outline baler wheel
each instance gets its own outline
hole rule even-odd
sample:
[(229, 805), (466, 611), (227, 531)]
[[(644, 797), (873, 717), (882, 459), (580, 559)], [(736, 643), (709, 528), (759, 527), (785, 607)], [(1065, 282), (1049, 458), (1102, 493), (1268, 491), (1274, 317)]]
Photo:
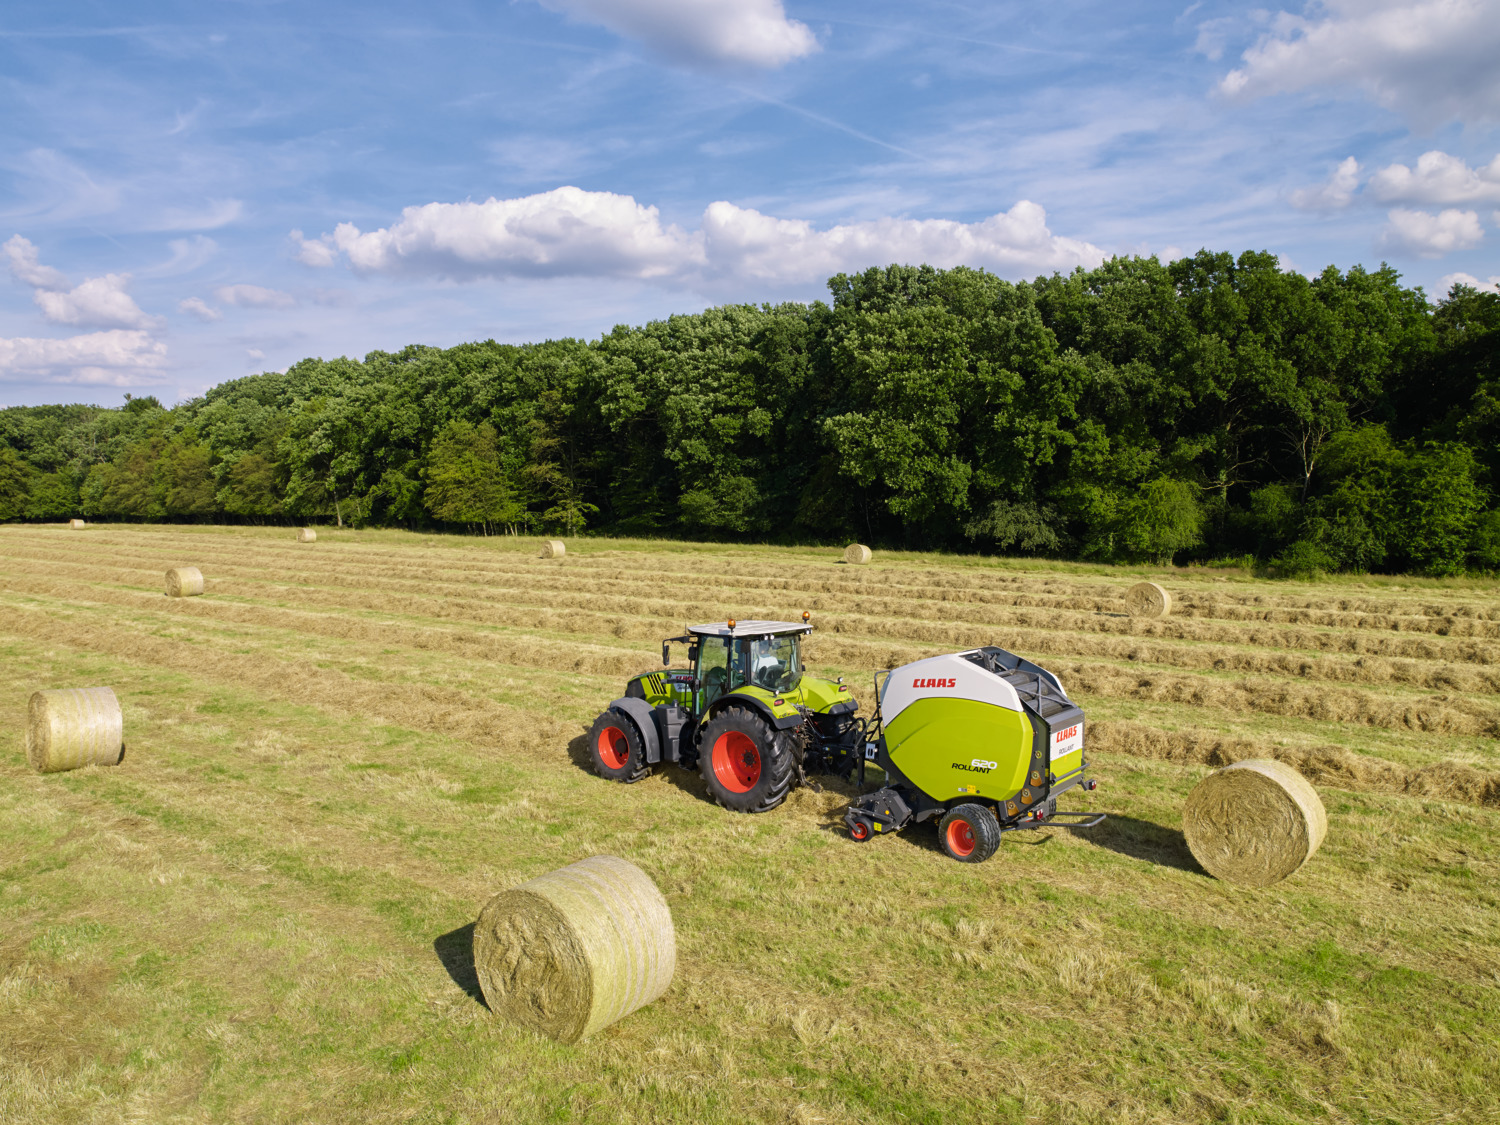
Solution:
[(873, 836), (870, 825), (866, 822), (862, 820), (855, 820), (850, 826), (849, 830), (851, 838), (856, 842), (861, 843), (868, 842)]
[(783, 802), (792, 783), (795, 768), (790, 733), (775, 730), (759, 714), (742, 707), (727, 707), (705, 725), (698, 739), (699, 768), (710, 794), (719, 804), (733, 811), (752, 813), (766, 812)]
[(974, 803), (965, 803), (950, 809), (939, 822), (938, 830), (941, 845), (946, 853), (959, 862), (978, 863), (991, 858), (998, 848), (1001, 836), (998, 820), (988, 807)]
[(601, 777), (624, 783), (637, 781), (649, 773), (649, 767), (645, 761), (643, 741), (632, 720), (624, 714), (611, 709), (604, 712), (597, 718), (588, 736), (588, 747), (595, 770)]

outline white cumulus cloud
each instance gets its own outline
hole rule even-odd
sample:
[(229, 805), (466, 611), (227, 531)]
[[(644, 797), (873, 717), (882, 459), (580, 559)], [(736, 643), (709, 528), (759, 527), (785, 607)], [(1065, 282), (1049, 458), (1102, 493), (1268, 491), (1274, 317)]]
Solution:
[(1375, 172), (1370, 181), (1370, 191), (1381, 202), (1408, 202), (1434, 204), (1451, 204), (1500, 201), (1500, 154), (1487, 165), (1476, 169), (1457, 157), (1435, 150), (1422, 154), (1414, 169), (1402, 164), (1394, 164)]
[(1300, 209), (1318, 211), (1335, 210), (1348, 206), (1358, 186), (1361, 168), (1357, 160), (1351, 155), (1339, 164), (1328, 181), (1320, 186), (1293, 191), (1290, 198), (1292, 205)]
[(213, 293), (220, 301), (231, 306), (262, 309), (286, 309), (296, 305), (296, 299), (290, 294), (280, 291), (249, 284), (237, 284), (216, 288)]
[(109, 274), (87, 279), (77, 287), (68, 290), (68, 280), (61, 272), (40, 263), (38, 249), (18, 233), (3, 245), (14, 277), (33, 288), (33, 298), (47, 320), (54, 323), (101, 328), (147, 328), (160, 324), (159, 319), (147, 315), (128, 294), (130, 274)]
[(1443, 276), (1438, 283), (1438, 297), (1445, 297), (1454, 284), (1463, 284), (1482, 292), (1500, 293), (1500, 275), (1490, 276), (1487, 282), (1465, 272), (1456, 272)]
[(657, 209), (624, 195), (565, 187), (523, 198), (409, 206), (392, 226), (365, 233), (348, 223), (338, 225), (331, 239), (356, 271), (451, 277), (610, 277), (688, 283), (740, 280), (795, 284), (817, 283), (832, 273), (897, 262), (950, 267), (964, 263), (1019, 277), (1098, 264), (1106, 255), (1091, 243), (1052, 234), (1043, 207), (1023, 200), (1009, 210), (974, 223), (935, 219), (879, 218), (819, 230), (806, 220), (779, 218), (721, 201), (707, 207), (696, 232), (663, 222)]
[(732, 65), (775, 68), (818, 50), (817, 39), (805, 24), (787, 17), (781, 0), (541, 0), (544, 6), (583, 22), (601, 25), (674, 60), (702, 65)]
[(1280, 12), (1271, 21), (1270, 30), (1242, 55), (1242, 65), (1226, 74), (1219, 86), (1221, 94), (1244, 99), (1317, 87), (1350, 86), (1361, 88), (1381, 104), (1430, 127), (1451, 118), (1469, 122), (1500, 120), (1500, 13), (1494, 0), (1327, 0), (1310, 8), (1311, 17)]
[(179, 302), (178, 307), (180, 311), (206, 323), (222, 320), (223, 313), (209, 305), (197, 296), (187, 298)]
[(317, 268), (331, 267), (337, 260), (338, 250), (334, 243), (332, 236), (326, 234), (315, 240), (306, 238), (301, 230), (294, 229), (290, 233), (290, 237), (298, 248), (294, 258), (307, 265)]
[(1457, 250), (1469, 249), (1479, 244), (1485, 235), (1476, 212), (1446, 209), (1436, 215), (1425, 211), (1398, 208), (1387, 213), (1389, 222), (1383, 237), (1384, 245), (1413, 253), (1426, 258), (1436, 258)]
[(18, 280), (35, 288), (51, 290), (59, 290), (68, 288), (67, 277), (56, 269), (40, 264), (38, 247), (19, 234), (15, 234), (3, 246), (12, 275)]
[(144, 330), (110, 330), (61, 339), (21, 338), (0, 338), (0, 377), (11, 378), (43, 379), (52, 382), (133, 386), (158, 380), (157, 371), (165, 365), (167, 348)]

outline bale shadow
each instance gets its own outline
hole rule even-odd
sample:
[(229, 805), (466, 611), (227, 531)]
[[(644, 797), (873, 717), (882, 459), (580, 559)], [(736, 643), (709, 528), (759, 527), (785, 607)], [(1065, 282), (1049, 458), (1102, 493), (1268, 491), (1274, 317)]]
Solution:
[(476, 924), (472, 922), (437, 938), (433, 943), (434, 952), (454, 983), (484, 1008), (488, 1007), (479, 982), (473, 956), (473, 936)]
[(1202, 869), (1192, 855), (1181, 830), (1130, 817), (1110, 814), (1099, 826), (1079, 834), (1094, 844), (1130, 857), (1194, 873), (1202, 873)]

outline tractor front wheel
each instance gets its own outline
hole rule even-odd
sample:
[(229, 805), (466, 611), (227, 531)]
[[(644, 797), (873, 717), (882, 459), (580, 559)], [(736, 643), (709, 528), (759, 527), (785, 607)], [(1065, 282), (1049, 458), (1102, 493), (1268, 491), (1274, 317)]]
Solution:
[(988, 807), (974, 803), (965, 803), (950, 809), (940, 820), (938, 828), (940, 842), (947, 855), (961, 862), (978, 863), (991, 858), (999, 847), (1001, 834), (997, 818)]
[(604, 712), (596, 720), (587, 737), (590, 756), (596, 772), (602, 777), (624, 783), (635, 782), (648, 774), (649, 768), (645, 760), (643, 741), (632, 720), (624, 714), (612, 709)]
[(713, 799), (732, 811), (751, 813), (767, 812), (783, 802), (790, 788), (794, 771), (791, 737), (787, 732), (777, 731), (759, 715), (745, 708), (731, 707), (721, 712), (705, 725), (698, 741), (700, 772)]

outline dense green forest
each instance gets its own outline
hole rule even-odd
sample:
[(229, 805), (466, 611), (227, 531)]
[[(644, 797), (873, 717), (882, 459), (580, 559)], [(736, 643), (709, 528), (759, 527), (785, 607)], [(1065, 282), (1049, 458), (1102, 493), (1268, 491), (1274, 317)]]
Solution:
[(1265, 253), (1203, 253), (1165, 265), (1138, 257), (1016, 285), (971, 268), (888, 267), (830, 279), (831, 303), (720, 307), (582, 340), (508, 346), (491, 342), (298, 363), (287, 371), (237, 379), (169, 410), (148, 396), (114, 410), (80, 405), (0, 410), (0, 519), (315, 521), (512, 531), (838, 542), (1131, 561), (1251, 557), (1279, 572), (1382, 570), (1445, 574), (1500, 566), (1500, 297), (1457, 286), (1435, 306), (1387, 267), (1302, 277)]

